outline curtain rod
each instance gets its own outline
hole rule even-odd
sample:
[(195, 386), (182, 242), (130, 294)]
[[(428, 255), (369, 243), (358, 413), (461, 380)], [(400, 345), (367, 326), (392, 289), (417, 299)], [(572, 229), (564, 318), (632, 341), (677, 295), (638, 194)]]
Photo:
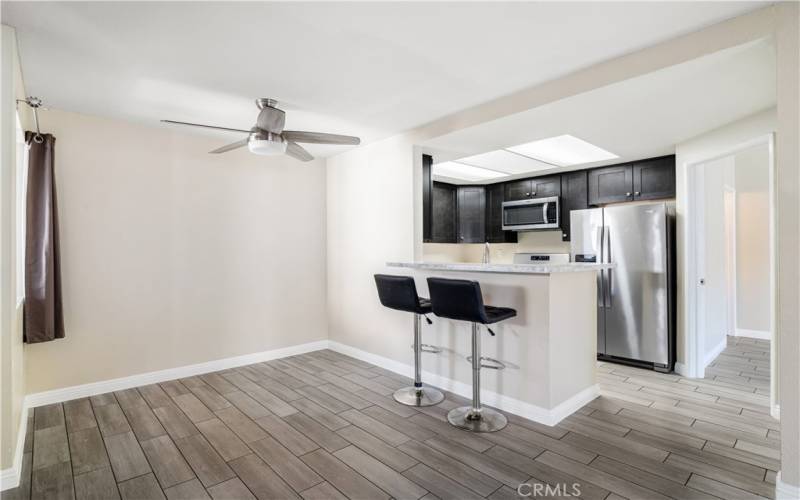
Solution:
[(34, 142), (41, 144), (44, 140), (42, 135), (40, 131), (38, 115), (38, 109), (42, 107), (42, 101), (40, 98), (33, 96), (29, 96), (25, 99), (17, 99), (17, 103), (23, 102), (32, 108), (33, 112), (36, 129), (36, 133), (33, 138)]

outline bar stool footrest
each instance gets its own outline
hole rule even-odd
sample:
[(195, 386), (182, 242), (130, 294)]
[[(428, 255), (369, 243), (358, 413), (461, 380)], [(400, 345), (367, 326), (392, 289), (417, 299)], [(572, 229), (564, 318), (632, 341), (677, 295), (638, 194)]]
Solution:
[[(442, 352), (442, 349), (437, 346), (426, 344), (420, 344), (420, 351), (424, 353), (430, 353), (437, 354)], [(414, 345), (412, 343), (411, 348), (414, 349)]]
[[(481, 362), (480, 367), (484, 368), (496, 370), (502, 370), (506, 369), (506, 365), (502, 361), (487, 357), (480, 357)], [(472, 363), (473, 356), (468, 356), (466, 361)], [(489, 363), (485, 365), (484, 361)]]

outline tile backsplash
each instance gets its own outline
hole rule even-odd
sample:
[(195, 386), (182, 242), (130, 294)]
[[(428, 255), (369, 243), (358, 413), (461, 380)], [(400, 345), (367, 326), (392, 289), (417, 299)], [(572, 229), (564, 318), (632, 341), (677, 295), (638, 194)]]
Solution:
[[(554, 253), (570, 253), (570, 242), (564, 242), (561, 238), (561, 231), (531, 231), (519, 233), (519, 243), (504, 243), (490, 244), (491, 261), (495, 263), (508, 263), (512, 262), (514, 254), (520, 252)], [(471, 262), (478, 263), (482, 261), (484, 244), (446, 244), (424, 243), (423, 248), (423, 260), (430, 262)]]

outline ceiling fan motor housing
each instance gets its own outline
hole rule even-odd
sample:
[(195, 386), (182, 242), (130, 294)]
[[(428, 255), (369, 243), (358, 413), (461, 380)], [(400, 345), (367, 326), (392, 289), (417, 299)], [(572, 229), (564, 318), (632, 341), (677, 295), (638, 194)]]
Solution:
[(255, 127), (248, 138), (247, 146), (251, 153), (262, 155), (279, 155), (285, 153), (288, 145), (286, 141), (278, 134), (259, 129)]
[(257, 118), (256, 126), (265, 131), (279, 134), (283, 131), (285, 123), (285, 112), (275, 107), (277, 104), (277, 100), (260, 98), (255, 101), (260, 110), (259, 114)]

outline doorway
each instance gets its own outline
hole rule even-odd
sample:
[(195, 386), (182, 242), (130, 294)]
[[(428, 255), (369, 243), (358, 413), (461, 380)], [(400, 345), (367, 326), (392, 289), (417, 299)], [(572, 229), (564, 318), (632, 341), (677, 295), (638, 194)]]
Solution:
[(689, 165), (687, 186), (691, 207), (687, 212), (689, 277), (687, 287), (690, 297), (687, 307), (690, 319), (687, 325), (687, 349), (688, 375), (696, 377), (726, 377), (731, 382), (754, 383), (763, 386), (762, 393), (769, 393), (773, 409), (777, 391), (774, 373), (775, 363), (775, 249), (773, 136), (771, 134), (747, 142), (724, 153)]

